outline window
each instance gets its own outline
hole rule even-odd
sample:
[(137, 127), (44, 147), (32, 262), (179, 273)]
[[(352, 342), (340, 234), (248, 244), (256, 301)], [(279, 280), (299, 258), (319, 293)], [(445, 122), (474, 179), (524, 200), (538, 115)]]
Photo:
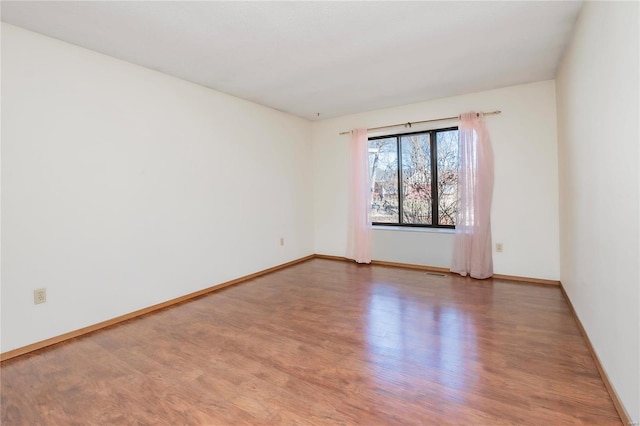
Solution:
[(371, 218), (374, 225), (386, 225), (454, 228), (458, 201), (457, 193), (458, 173), (458, 129), (455, 127), (408, 134), (403, 134), (373, 138), (369, 138), (369, 166), (371, 186)]

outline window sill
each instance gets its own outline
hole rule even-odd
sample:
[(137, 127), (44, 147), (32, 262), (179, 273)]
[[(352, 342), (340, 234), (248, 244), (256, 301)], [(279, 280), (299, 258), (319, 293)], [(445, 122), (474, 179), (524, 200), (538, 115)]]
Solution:
[(379, 230), (382, 231), (395, 231), (414, 232), (427, 233), (450, 234), (454, 234), (456, 230), (448, 228), (425, 228), (415, 227), (397, 226), (393, 226), (377, 225), (371, 227), (375, 231)]

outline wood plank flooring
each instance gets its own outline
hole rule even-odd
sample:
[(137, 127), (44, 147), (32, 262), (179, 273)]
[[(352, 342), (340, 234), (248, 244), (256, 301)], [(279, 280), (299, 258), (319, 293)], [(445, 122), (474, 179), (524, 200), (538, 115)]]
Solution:
[(622, 424), (559, 288), (493, 280), (479, 281), (453, 276), (442, 278), (419, 271), (380, 266), (364, 266), (331, 260), (315, 259), (98, 332), (3, 362), (0, 369), (2, 425), (117, 425), (121, 424), (182, 425), (299, 424), (426, 425), (563, 425), (568, 424), (613, 425)]

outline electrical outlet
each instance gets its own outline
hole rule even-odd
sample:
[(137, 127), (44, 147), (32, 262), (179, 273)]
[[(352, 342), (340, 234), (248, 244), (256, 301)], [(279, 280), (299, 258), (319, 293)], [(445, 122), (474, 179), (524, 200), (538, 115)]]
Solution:
[(283, 246), (284, 246), (284, 238), (281, 237), (280, 240), (280, 245)]
[(41, 304), (46, 302), (46, 289), (44, 288), (40, 288), (42, 289), (38, 289), (34, 290), (34, 304)]
[(496, 243), (496, 252), (501, 253), (503, 252), (503, 243)]

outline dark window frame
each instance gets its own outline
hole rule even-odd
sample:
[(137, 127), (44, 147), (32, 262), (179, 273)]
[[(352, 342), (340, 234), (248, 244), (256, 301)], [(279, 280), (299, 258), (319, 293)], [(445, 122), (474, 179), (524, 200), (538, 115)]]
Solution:
[[(414, 132), (402, 133), (367, 138), (369, 142), (373, 140), (396, 138), (398, 178), (398, 222), (372, 222), (372, 226), (391, 226), (396, 227), (419, 228), (455, 229), (455, 225), (447, 225), (433, 224), (434, 219), (437, 221), (439, 217), (439, 197), (437, 189), (438, 178), (437, 161), (437, 133), (451, 131), (459, 131), (458, 126), (442, 128)], [(403, 205), (404, 195), (402, 181), (402, 161), (401, 138), (421, 134), (429, 134), (429, 142), (431, 153), (430, 157), (431, 167), (431, 179), (432, 183), (431, 187), (432, 195), (431, 199), (432, 203), (431, 210), (432, 224), (411, 224), (403, 223)]]

